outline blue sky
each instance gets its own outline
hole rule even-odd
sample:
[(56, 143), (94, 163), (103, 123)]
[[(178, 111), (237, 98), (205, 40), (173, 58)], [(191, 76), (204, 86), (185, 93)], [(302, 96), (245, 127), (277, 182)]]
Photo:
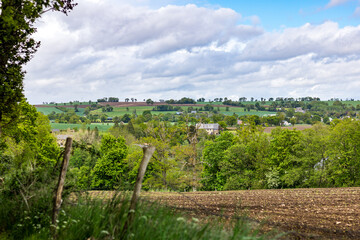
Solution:
[[(333, 1), (329, 0), (303, 0), (299, 1), (293, 0), (288, 1), (284, 0), (277, 0), (273, 1), (265, 0), (254, 0), (250, 1), (240, 0), (225, 0), (221, 1), (217, 0), (199, 0), (195, 1), (179, 0), (152, 0), (148, 4), (156, 8), (170, 4), (180, 5), (193, 4), (204, 7), (215, 8), (223, 7), (232, 9), (239, 13), (244, 17), (254, 16), (258, 16), (261, 21), (261, 25), (267, 30), (270, 31), (280, 29), (284, 27), (298, 27), (306, 23), (319, 24), (329, 20), (338, 22), (340, 26), (352, 25), (353, 26), (358, 25), (360, 16), (354, 16), (356, 8), (360, 6), (360, 1), (356, 0), (337, 0)], [(333, 3), (329, 6), (332, 1)]]
[[(267, 30), (270, 31), (280, 29), (284, 27), (298, 27), (306, 23), (316, 24), (320, 24), (326, 21), (334, 21), (338, 22), (340, 26), (354, 25), (358, 25), (360, 19), (354, 16), (355, 10), (360, 5), (358, 0), (337, 1), (339, 5), (332, 7), (326, 7), (331, 2), (328, 0), (303, 0), (299, 1), (293, 0), (276, 0), (272, 1), (266, 0), (254, 0), (250, 1), (240, 0), (236, 1), (232, 0), (225, 0), (221, 1), (215, 0), (202, 0), (197, 1), (177, 1), (179, 4), (192, 3), (207, 7), (218, 7), (231, 8), (246, 17), (253, 16), (258, 16), (261, 21), (261, 25)], [(172, 1), (168, 3), (177, 3)]]
[(359, 99), (360, 81), (360, 0), (287, 1), (281, 0), (274, 1), (256, 0), (251, 1), (181, 0), (82, 0), (76, 8), (67, 16), (52, 12), (47, 13), (38, 23), (38, 31), (34, 37), (43, 43), (32, 61), (26, 66), (27, 74), (25, 78), (25, 95), (31, 103), (57, 101), (82, 100), (86, 101), (111, 96), (122, 99), (134, 97), (138, 99), (151, 98), (155, 100), (186, 97), (212, 99), (218, 97), (226, 97), (236, 100), (240, 97), (270, 98), (279, 96), (286, 97), (298, 97), (311, 96), (323, 99), (338, 98), (352, 98)]

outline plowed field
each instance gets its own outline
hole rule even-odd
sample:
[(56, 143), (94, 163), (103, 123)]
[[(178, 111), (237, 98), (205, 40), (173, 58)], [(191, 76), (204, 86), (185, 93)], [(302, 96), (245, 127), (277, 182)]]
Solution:
[(204, 216), (218, 215), (233, 216), (234, 214), (240, 216), (245, 215), (257, 222), (264, 221), (266, 228), (275, 229), (287, 232), (294, 232), (284, 237), (290, 239), (360, 239), (360, 188), (329, 188), (325, 189), (303, 189), (269, 190), (231, 191), (215, 192), (166, 193), (147, 193), (144, 195), (152, 201), (156, 201), (178, 209), (192, 215), (196, 214), (199, 217)]

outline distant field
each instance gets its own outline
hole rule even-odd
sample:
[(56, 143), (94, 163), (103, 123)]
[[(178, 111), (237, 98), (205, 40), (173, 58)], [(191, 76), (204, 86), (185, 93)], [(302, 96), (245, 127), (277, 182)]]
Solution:
[[(80, 106), (81, 105), (87, 105), (92, 104), (97, 102), (93, 101), (90, 104), (89, 100), (88, 102), (82, 102), (74, 103), (70, 104), (69, 102), (65, 103), (48, 104), (40, 104), (43, 106), (50, 106), (48, 107), (56, 106), (71, 105), (75, 105), (75, 104)], [(36, 105), (39, 106), (41, 105)]]
[(43, 114), (48, 115), (54, 111), (56, 113), (63, 113), (62, 111), (54, 107), (36, 107), (37, 111), (43, 113)]
[[(360, 101), (341, 101), (342, 104), (351, 105), (355, 107), (360, 104)], [(328, 106), (332, 106), (335, 101), (324, 101), (326, 102), (330, 105)]]
[[(149, 110), (151, 111), (153, 108), (153, 106), (138, 106), (134, 107), (128, 107), (129, 111), (128, 112), (126, 107), (114, 107), (112, 112), (105, 112), (106, 115), (110, 117), (121, 116), (125, 114), (133, 114), (134, 110), (136, 110), (137, 115), (141, 115), (144, 111)], [(103, 114), (102, 109), (99, 109), (91, 111), (92, 114)], [(160, 113), (162, 112), (152, 112), (152, 114)]]
[[(246, 111), (244, 111), (244, 108), (238, 107), (239, 108), (231, 107), (230, 106), (229, 111), (221, 111), (220, 112), (225, 115), (233, 115), (233, 113), (235, 113), (240, 116), (249, 115), (256, 115), (260, 117), (273, 114), (276, 114), (276, 112), (265, 111), (261, 111), (251, 110), (250, 112)], [(223, 109), (225, 110), (225, 108)]]
[(56, 129), (63, 130), (72, 129), (76, 128), (79, 129), (85, 126), (85, 128), (91, 127), (89, 128), (93, 130), (96, 126), (97, 127), (99, 131), (106, 131), (114, 125), (113, 123), (92, 123), (88, 125), (80, 124), (75, 124), (57, 123), (50, 123), (52, 129)]
[[(137, 115), (141, 115), (145, 110), (150, 110), (153, 115), (164, 114), (169, 113), (173, 114), (177, 112), (175, 111), (152, 111), (153, 107), (154, 106), (137, 106), (135, 107), (128, 107), (130, 111), (127, 111), (126, 107), (114, 107), (113, 112), (106, 112), (105, 114), (110, 117), (121, 116), (125, 114), (131, 114), (136, 110)], [(272, 114), (276, 114), (276, 112), (262, 111), (251, 110), (250, 112), (246, 111), (244, 111), (244, 108), (240, 107), (229, 107), (229, 111), (226, 111), (226, 107), (216, 107), (215, 105), (214, 109), (221, 113), (225, 115), (232, 115), (235, 113), (239, 115), (239, 116), (248, 115), (253, 115), (262, 116)], [(102, 110), (100, 109), (98, 109), (90, 112), (93, 114), (101, 114)], [(189, 107), (187, 106), (182, 106), (182, 109), (186, 112)], [(198, 109), (201, 107), (195, 106), (194, 105), (193, 110)]]
[[(64, 112), (60, 110), (55, 107), (36, 107), (37, 111), (41, 112), (46, 115), (48, 115), (52, 113), (54, 111), (56, 113), (64, 113)], [(85, 108), (78, 108), (78, 112), (75, 113), (80, 116), (84, 116), (84, 114)]]
[(84, 116), (84, 114), (85, 108), (78, 108), (78, 112), (75, 113), (80, 116)]

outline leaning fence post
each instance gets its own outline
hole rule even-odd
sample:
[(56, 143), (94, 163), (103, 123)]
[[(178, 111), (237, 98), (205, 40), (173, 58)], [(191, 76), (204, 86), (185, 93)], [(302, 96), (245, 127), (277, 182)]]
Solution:
[(145, 145), (137, 145), (143, 148), (143, 157), (139, 168), (136, 182), (134, 190), (130, 204), (129, 212), (123, 230), (122, 234), (122, 238), (124, 237), (126, 232), (131, 224), (133, 220), (135, 212), (137, 202), (140, 195), (140, 191), (142, 186), (142, 182), (146, 171), (147, 166), (155, 150), (155, 147), (153, 146), (148, 145), (144, 144)]
[(53, 235), (55, 239), (56, 237), (56, 231), (58, 214), (61, 206), (62, 200), (62, 194), (66, 175), (71, 151), (72, 143), (72, 138), (68, 137), (66, 140), (65, 149), (64, 155), (61, 167), (61, 172), (59, 178), (57, 187), (55, 190), (55, 194), (53, 200), (52, 225), (53, 229)]

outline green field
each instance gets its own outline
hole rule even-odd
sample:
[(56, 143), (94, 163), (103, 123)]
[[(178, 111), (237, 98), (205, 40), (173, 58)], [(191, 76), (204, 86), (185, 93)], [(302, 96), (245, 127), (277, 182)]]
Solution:
[[(87, 102), (80, 102), (74, 103), (74, 101), (71, 105), (69, 102), (65, 103), (48, 104), (44, 104), (44, 106), (54, 107), (57, 106), (61, 106), (65, 105), (67, 106), (80, 105), (78, 106), (85, 105), (90, 105), (89, 101)], [(91, 101), (91, 105), (92, 104), (96, 103), (96, 101)]]
[(84, 116), (84, 114), (85, 108), (78, 108), (78, 112), (74, 112), (79, 116)]
[[(243, 107), (229, 107), (229, 111), (226, 111), (226, 107), (219, 107), (219, 108), (215, 106), (214, 109), (225, 115), (233, 115), (234, 112), (240, 116), (247, 115), (255, 115), (262, 116), (272, 114), (276, 114), (276, 112), (262, 111), (251, 110), (251, 112), (246, 111), (245, 112)], [(121, 116), (125, 114), (133, 114), (134, 110), (136, 110), (137, 115), (141, 115), (145, 110), (152, 110), (154, 106), (141, 106), (137, 107), (129, 107), (129, 111), (127, 111), (126, 107), (115, 107), (112, 112), (106, 112), (105, 114), (110, 117)], [(150, 112), (154, 115), (170, 113), (175, 115), (176, 111), (152, 111)], [(103, 113), (101, 109), (98, 109), (90, 112), (93, 114), (101, 114)], [(185, 112), (190, 107), (184, 106), (182, 108)], [(195, 106), (194, 105), (193, 109), (200, 108)]]
[(64, 112), (54, 107), (37, 107), (37, 109), (36, 107), (37, 111), (42, 113), (46, 115), (48, 115), (54, 111), (56, 113), (62, 113)]
[[(55, 107), (36, 107), (37, 111), (41, 112), (46, 115), (48, 115), (52, 113), (54, 111), (56, 113), (64, 113), (64, 112), (60, 110)], [(84, 116), (84, 114), (85, 108), (78, 108), (78, 112), (75, 113), (80, 116)], [(68, 108), (71, 109), (75, 109), (73, 108)]]
[[(133, 114), (134, 110), (136, 110), (137, 115), (141, 115), (144, 111), (153, 109), (153, 106), (137, 106), (135, 107), (129, 107), (129, 111), (128, 112), (126, 107), (114, 107), (112, 112), (107, 112), (103, 113), (105, 114), (109, 117), (121, 116), (125, 114)], [(103, 114), (102, 109), (99, 109), (91, 111), (91, 114)], [(153, 114), (156, 114), (154, 111)], [(159, 111), (158, 113), (160, 113)]]
[(50, 123), (52, 129), (66, 130), (69, 129), (76, 129), (74, 128), (80, 129), (85, 126), (86, 130), (89, 126), (92, 131), (96, 126), (98, 129), (98, 130), (103, 132), (106, 131), (114, 125), (113, 123), (92, 123), (88, 125), (86, 124), (76, 124), (58, 123)]
[[(355, 107), (360, 104), (360, 101), (341, 101), (342, 104), (354, 106)], [(326, 102), (330, 105), (328, 106), (332, 106), (335, 101), (324, 101)]]
[(275, 114), (276, 116), (276, 112), (264, 111), (257, 111), (252, 109), (250, 112), (246, 111), (245, 112), (243, 108), (231, 108), (230, 106), (229, 111), (221, 111), (219, 112), (225, 115), (233, 115), (234, 113), (238, 115), (238, 116), (251, 115), (256, 115), (260, 117), (264, 116), (269, 115)]

